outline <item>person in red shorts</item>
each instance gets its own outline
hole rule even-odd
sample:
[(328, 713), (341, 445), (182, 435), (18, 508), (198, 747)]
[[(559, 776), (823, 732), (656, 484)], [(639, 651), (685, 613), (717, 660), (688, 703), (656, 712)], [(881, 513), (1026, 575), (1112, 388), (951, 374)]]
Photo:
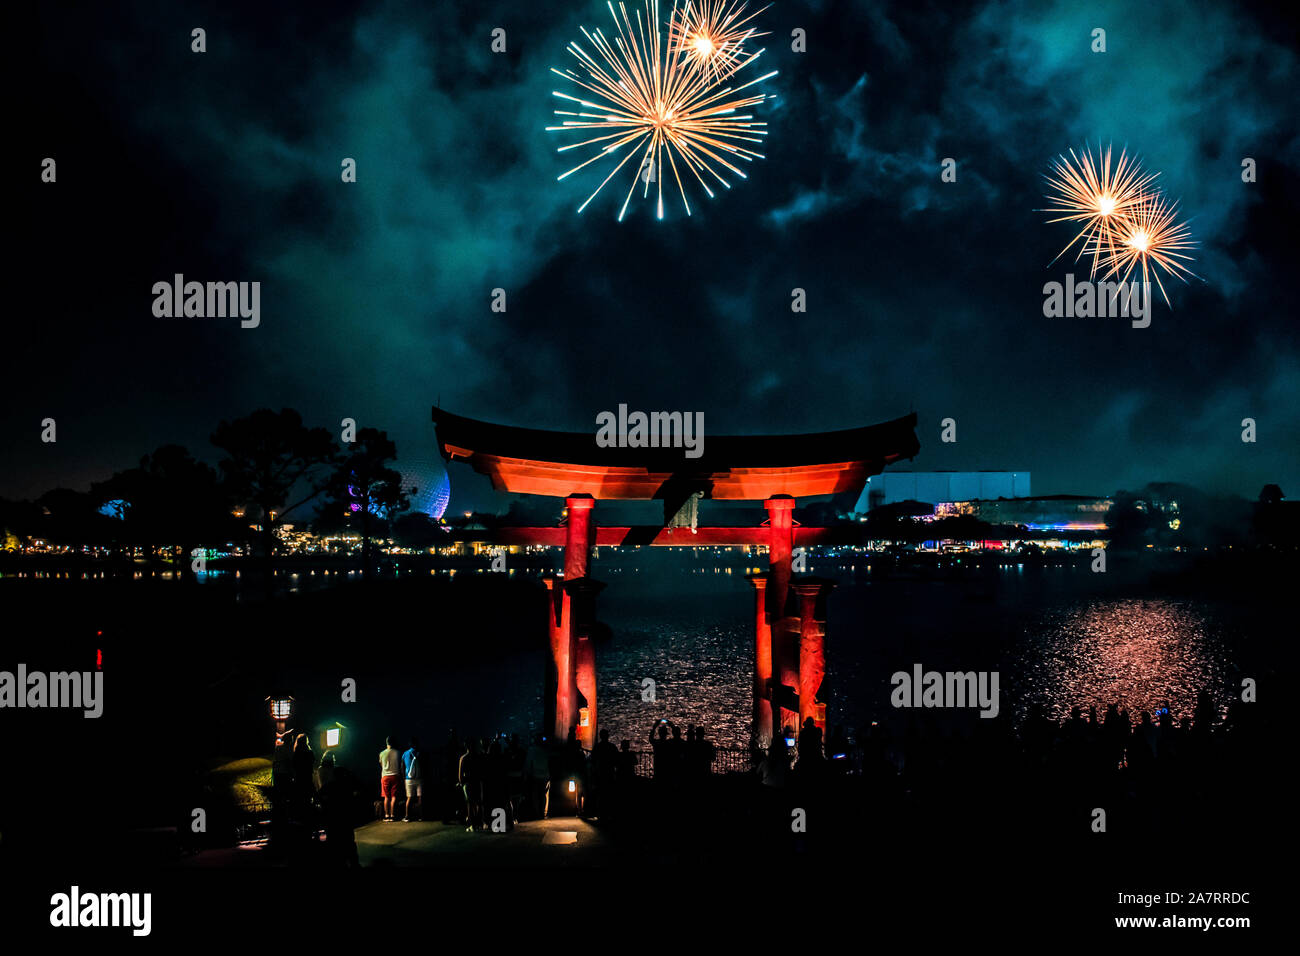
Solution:
[(393, 822), (395, 818), (395, 802), (402, 784), (402, 763), (400, 751), (396, 748), (394, 738), (390, 736), (386, 739), (387, 747), (378, 755), (381, 769), (381, 792), (384, 808), (383, 822)]

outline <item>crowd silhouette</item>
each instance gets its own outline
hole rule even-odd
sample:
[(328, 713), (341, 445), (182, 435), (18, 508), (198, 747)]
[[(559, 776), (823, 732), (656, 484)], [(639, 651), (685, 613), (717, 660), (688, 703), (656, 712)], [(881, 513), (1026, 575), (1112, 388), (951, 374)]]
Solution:
[[(704, 727), (661, 719), (650, 728), (640, 752), (625, 738), (616, 746), (605, 729), (590, 752), (582, 749), (574, 727), (562, 742), (535, 732), (526, 746), (519, 734), (463, 738), (453, 728), (439, 749), (426, 752), (415, 737), (404, 750), (392, 736), (379, 756), (380, 794), (372, 818), (394, 823), (436, 820), (477, 833), (510, 833), (520, 821), (579, 816), (615, 831), (640, 833), (652, 842), (666, 825), (686, 833), (728, 825), (771, 833), (796, 833), (792, 845), (800, 849), (808, 842), (787, 824), (791, 810), (813, 814), (866, 806), (903, 828), (926, 819), (928, 828), (961, 828), (976, 818), (1016, 817), (1019, 826), (1073, 817), (1073, 810), (1096, 806), (1113, 808), (1134, 827), (1176, 826), (1170, 795), (1191, 814), (1200, 801), (1221, 799), (1228, 765), (1249, 751), (1251, 711), (1242, 705), (1223, 712), (1203, 693), (1192, 715), (1176, 717), (1166, 708), (1135, 715), (1114, 703), (1103, 710), (1075, 708), (1060, 722), (1031, 707), (1019, 722), (977, 720), (956, 728), (924, 714), (910, 715), (901, 730), (874, 723), (853, 734), (842, 725), (821, 729), (810, 717), (797, 729), (786, 725), (767, 744), (724, 766)], [(355, 796), (367, 786), (336, 765), (333, 752), (315, 762), (306, 734), (277, 744), (273, 778), (281, 832), (298, 820), (323, 827), (334, 863), (357, 866), (353, 827), (360, 823)]]

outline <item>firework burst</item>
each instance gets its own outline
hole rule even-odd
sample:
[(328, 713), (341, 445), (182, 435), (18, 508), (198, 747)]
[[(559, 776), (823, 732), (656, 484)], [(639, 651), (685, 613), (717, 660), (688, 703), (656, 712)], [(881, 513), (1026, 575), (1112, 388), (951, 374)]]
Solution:
[(1079, 231), (1052, 261), (1056, 261), (1077, 243), (1079, 247), (1075, 261), (1087, 254), (1093, 255), (1091, 274), (1094, 279), (1101, 260), (1112, 258), (1120, 248), (1119, 239), (1126, 231), (1132, 217), (1155, 192), (1153, 185), (1159, 173), (1146, 174), (1137, 159), (1130, 159), (1124, 151), (1113, 165), (1110, 145), (1102, 152), (1100, 146), (1096, 158), (1087, 147), (1080, 156), (1071, 148), (1068, 158), (1059, 155), (1046, 177), (1049, 207), (1038, 211), (1056, 215), (1047, 222), (1069, 222), (1079, 226)]
[(720, 82), (744, 64), (746, 56), (745, 44), (752, 39), (767, 35), (746, 24), (766, 10), (767, 5), (745, 16), (745, 3), (734, 0), (688, 0), (683, 8), (675, 8), (669, 22), (670, 56), (683, 56), (693, 68), (709, 72), (713, 82)]
[[(671, 176), (688, 216), (691, 212), (685, 184), (693, 177), (711, 199), (715, 195), (711, 184), (731, 188), (720, 168), (745, 179), (740, 163), (764, 158), (755, 148), (766, 134), (766, 125), (744, 111), (766, 100), (765, 93), (742, 93), (776, 74), (776, 70), (735, 86), (730, 83), (763, 52), (727, 51), (736, 58), (724, 84), (712, 81), (713, 70), (703, 69), (672, 41), (662, 42), (658, 0), (644, 0), (644, 7), (630, 16), (626, 4), (607, 2), (617, 33), (608, 39), (600, 30), (581, 29), (593, 52), (574, 42), (567, 47), (581, 69), (551, 71), (580, 87), (590, 98), (553, 91), (554, 96), (578, 105), (579, 110), (555, 110), (562, 122), (547, 131), (595, 133), (582, 141), (559, 147), (559, 151), (593, 149), (594, 154), (557, 178), (561, 180), (600, 160), (618, 161), (577, 211), (582, 212), (619, 171), (635, 158), (632, 181), (617, 219), (622, 220), (639, 179), (643, 185), (643, 199), (655, 185), (658, 217), (663, 218), (663, 181)], [(680, 18), (676, 6), (669, 21)]]
[(1167, 274), (1185, 280), (1196, 275), (1184, 264), (1193, 261), (1189, 251), (1196, 247), (1187, 223), (1177, 221), (1177, 203), (1168, 201), (1162, 194), (1157, 193), (1145, 197), (1128, 215), (1119, 233), (1116, 249), (1106, 257), (1108, 269), (1104, 278), (1119, 274), (1121, 282), (1126, 282), (1140, 264), (1144, 284), (1154, 278), (1167, 304), (1169, 299), (1156, 269), (1163, 269)]

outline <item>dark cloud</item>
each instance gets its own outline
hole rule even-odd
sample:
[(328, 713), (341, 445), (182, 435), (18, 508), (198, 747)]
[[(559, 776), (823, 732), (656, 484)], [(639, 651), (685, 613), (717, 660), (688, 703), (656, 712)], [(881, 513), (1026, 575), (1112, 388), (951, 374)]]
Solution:
[[(32, 213), (30, 321), (14, 327), (13, 396), (5, 410), (5, 494), (34, 493), (60, 480), (85, 484), (164, 441), (186, 441), (202, 456), (214, 422), (261, 405), (293, 405), (321, 424), (349, 416), (390, 429), (402, 448), (430, 448), (429, 405), (532, 426), (582, 429), (615, 405), (700, 410), (715, 431), (813, 431), (921, 412), (920, 468), (1031, 469), (1036, 491), (1106, 491), (1164, 477), (1253, 495), (1265, 481), (1299, 485), (1300, 359), (1289, 273), (1294, 258), (1296, 50), (1281, 43), (1295, 26), (1234, 4), (983, 4), (779, 3), (763, 14), (769, 89), (767, 158), (711, 201), (692, 193), (692, 218), (669, 202), (664, 222), (635, 200), (624, 223), (614, 221), (627, 185), (574, 212), (598, 179), (582, 173), (556, 183), (567, 166), (547, 132), (567, 42), (609, 18), (602, 2), (367, 5), (359, 13), (146, 5), (78, 15), (45, 11), (30, 30), (36, 86), (24, 112), (26, 153), (59, 156), (58, 187), (25, 189)], [(1066, 270), (1046, 267), (1067, 237), (1041, 220), (1041, 175), (1054, 154), (1098, 140), (1139, 152), (1193, 219), (1201, 281), (1174, 285), (1146, 331), (1112, 320), (1043, 319), (1041, 286)], [(151, 319), (149, 286), (179, 270), (192, 278), (261, 280), (264, 321), (258, 330)], [(33, 444), (45, 414), (60, 419), (58, 449)], [(958, 444), (937, 443), (940, 418), (958, 418)], [(209, 54), (188, 52), (192, 26), (207, 26)], [(1259, 444), (1239, 442), (1240, 419), (1260, 420)], [(1260, 183), (1240, 183), (1241, 157), (1259, 161)], [(338, 182), (342, 157), (358, 160), (357, 184)], [(508, 54), (490, 53), (491, 29), (507, 30)], [(1107, 29), (1107, 53), (1088, 50), (1093, 27)], [(792, 28), (807, 30), (808, 53), (789, 51)], [(789, 312), (794, 287), (807, 291), (808, 314)], [(943, 158), (958, 160), (958, 182), (939, 181)], [(508, 312), (489, 311), (491, 290), (506, 289)]]

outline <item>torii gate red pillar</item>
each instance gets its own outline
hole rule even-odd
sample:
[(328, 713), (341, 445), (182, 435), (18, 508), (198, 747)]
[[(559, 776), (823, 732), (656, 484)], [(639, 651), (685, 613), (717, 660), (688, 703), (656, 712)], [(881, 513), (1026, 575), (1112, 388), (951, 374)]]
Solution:
[(766, 748), (772, 739), (773, 729), (771, 693), (771, 680), (773, 673), (772, 634), (767, 618), (766, 599), (767, 575), (755, 574), (748, 577), (755, 590), (756, 600), (755, 629), (755, 669), (753, 691), (752, 745), (760, 749)]
[(800, 726), (810, 716), (816, 724), (825, 734), (826, 705), (818, 696), (826, 672), (825, 647), (825, 600), (834, 586), (832, 582), (814, 578), (797, 581), (793, 586), (799, 597), (800, 615), (799, 668), (798, 673)]
[(595, 500), (588, 494), (579, 494), (566, 498), (567, 516), (565, 547), (565, 579), (570, 581), (588, 577), (590, 568), (590, 550), (594, 541), (592, 514)]
[(766, 606), (773, 668), (769, 699), (772, 713), (772, 733), (780, 733), (787, 721), (794, 719), (794, 712), (781, 706), (776, 697), (787, 694), (780, 688), (789, 687), (798, 690), (796, 650), (791, 646), (797, 639), (797, 633), (788, 633), (789, 623), (785, 617), (792, 571), (794, 497), (786, 495), (775, 495), (763, 501), (769, 516), (768, 542), (770, 571)]
[(765, 500), (764, 504), (769, 516), (769, 561), (773, 587), (767, 591), (768, 602), (767, 607), (769, 622), (774, 624), (784, 615), (791, 575), (793, 542), (793, 521), (792, 514), (796, 500), (786, 495), (777, 495)]
[[(567, 497), (567, 522), (565, 536), (564, 584), (557, 589), (554, 577), (544, 580), (551, 592), (550, 642), (555, 676), (553, 733), (557, 740), (565, 740), (570, 729), (576, 727), (579, 739), (585, 749), (593, 747), (597, 727), (594, 647), (585, 631), (591, 609), (589, 605), (598, 589), (590, 587), (590, 551), (595, 539), (593, 515), (594, 500), (590, 495), (581, 494)], [(581, 725), (580, 709), (584, 704), (586, 708), (586, 726)]]
[(551, 666), (547, 684), (546, 715), (549, 725), (549, 732), (556, 741), (563, 741), (576, 721), (576, 703), (577, 693), (574, 662), (576, 648), (572, 628), (572, 598), (563, 585), (563, 579), (548, 575), (542, 578), (548, 590), (548, 633), (551, 656)]

